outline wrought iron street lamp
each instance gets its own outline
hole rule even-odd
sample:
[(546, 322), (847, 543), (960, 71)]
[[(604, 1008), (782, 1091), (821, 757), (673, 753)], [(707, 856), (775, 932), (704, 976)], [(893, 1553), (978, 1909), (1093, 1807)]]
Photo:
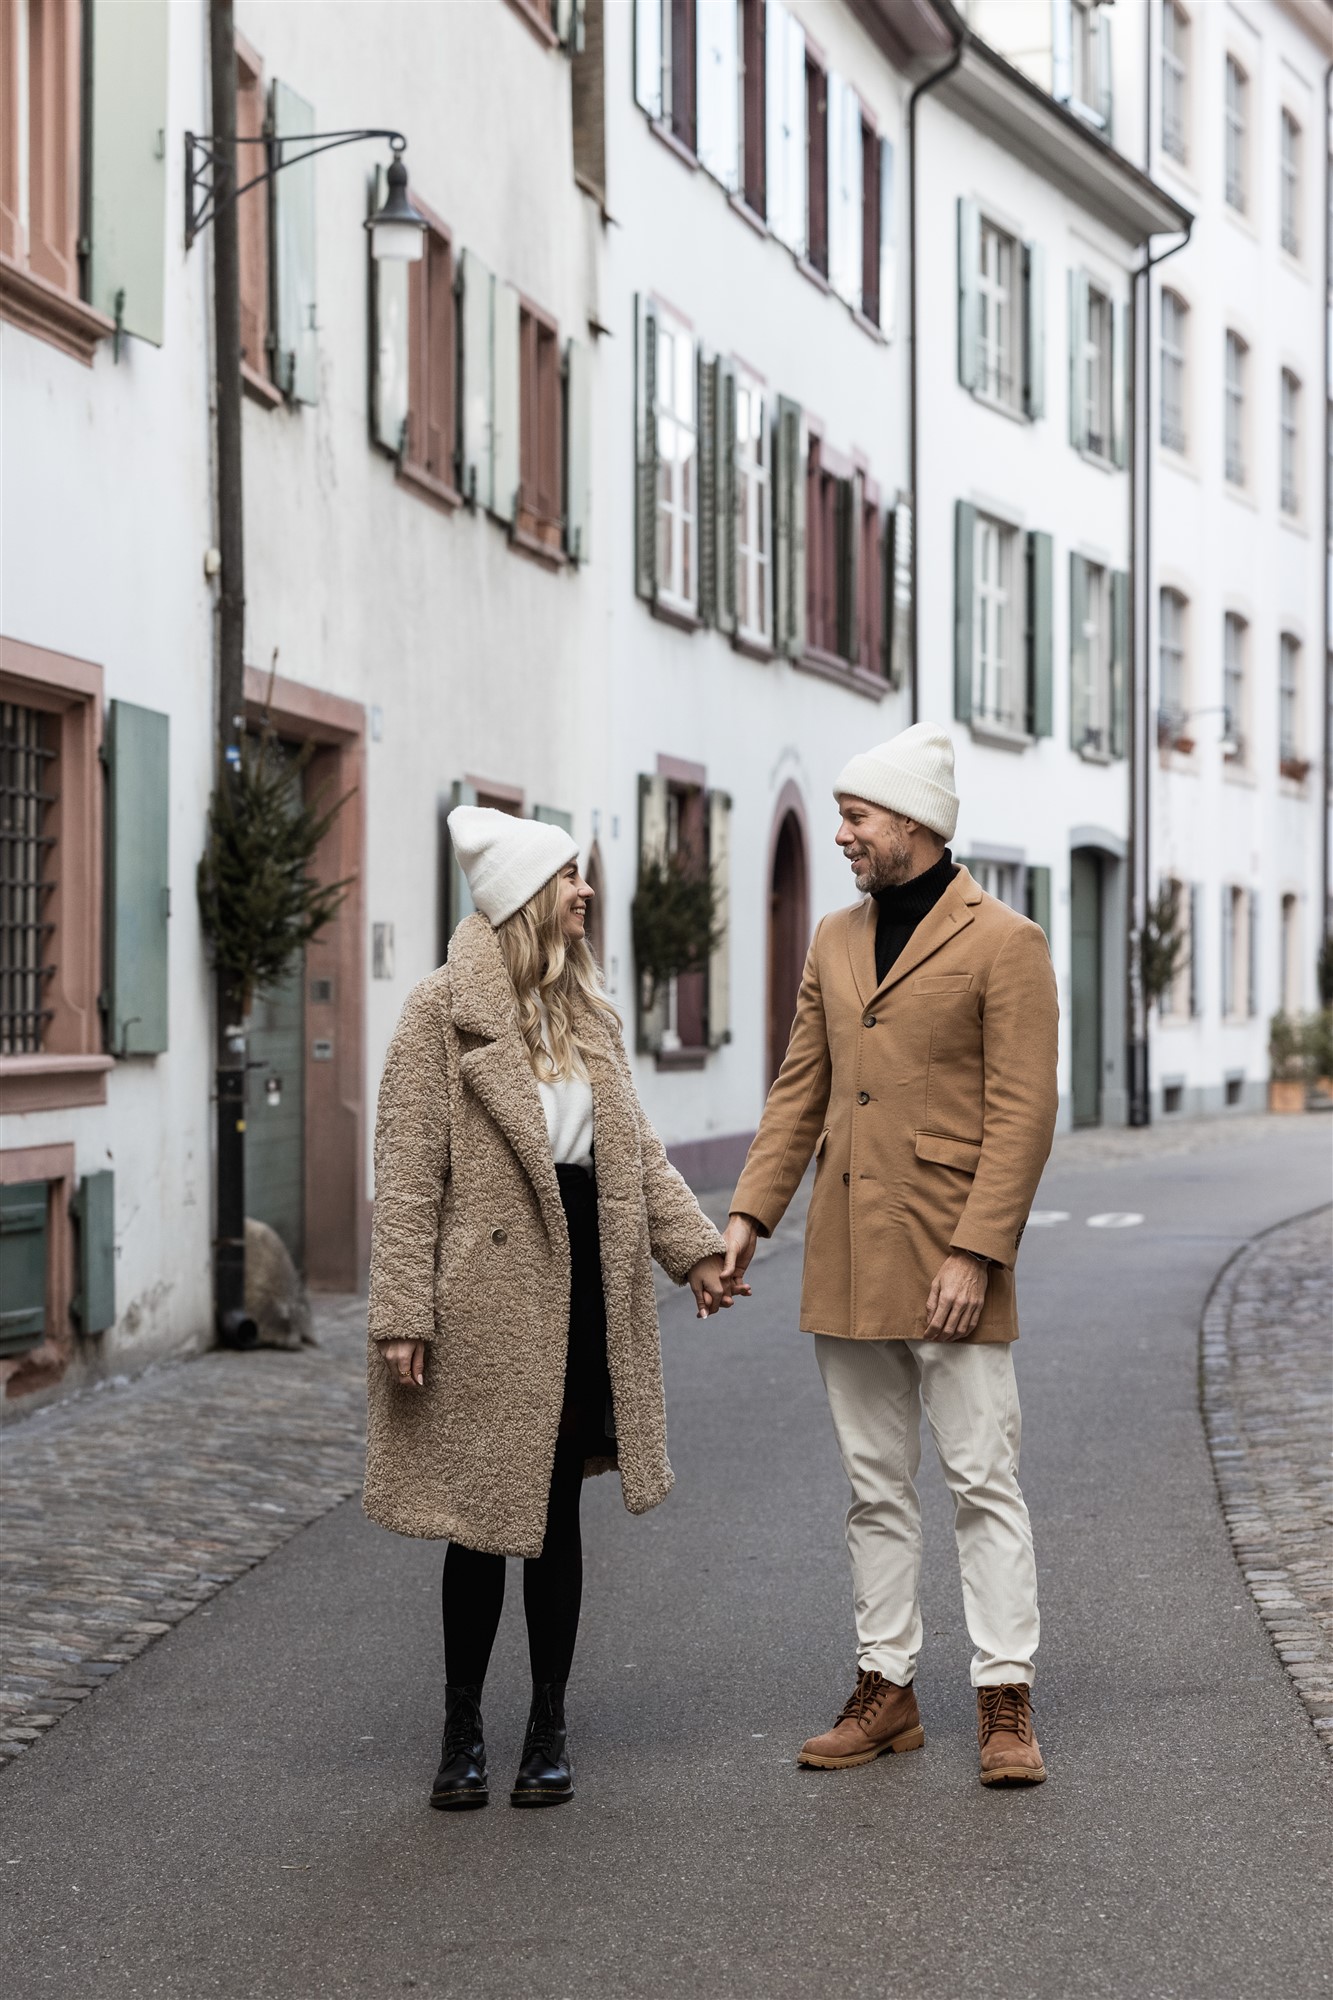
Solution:
[[(401, 158), (407, 143), (403, 134), (390, 129), (364, 128), (322, 134), (233, 136), (228, 143), (219, 138), (185, 133), (185, 243), (187, 249), (214, 218), (252, 189), (271, 180), (278, 172), (344, 145), (378, 139), (389, 141), (394, 157), (388, 170), (386, 202), (367, 222), (373, 257), (413, 262), (422, 258), (427, 220), (411, 202), (406, 168)], [(225, 181), (234, 178), (221, 155), (224, 143), (265, 147), (266, 164), (262, 171), (229, 191)], [(301, 151), (286, 150), (300, 145)]]

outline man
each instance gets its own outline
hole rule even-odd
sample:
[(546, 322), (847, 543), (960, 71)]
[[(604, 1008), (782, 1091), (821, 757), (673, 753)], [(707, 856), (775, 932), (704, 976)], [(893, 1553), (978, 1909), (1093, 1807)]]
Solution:
[(864, 901), (821, 920), (807, 957), (790, 1043), (731, 1204), (724, 1279), (741, 1289), (757, 1238), (775, 1229), (814, 1154), (817, 1166), (807, 1222), (800, 1327), (812, 1334), (853, 1499), (847, 1519), (858, 1637), (857, 1685), (832, 1728), (803, 1745), (801, 1764), (836, 1770), (924, 1742), (913, 1682), (923, 1635), (918, 1592), (922, 1537), (916, 1488), (923, 1406), (951, 1492), (977, 1703), (982, 1783), (1042, 1783), (1046, 1774), (1032, 1723), (1031, 1690), (1039, 1627), (1031, 1527), (1017, 1479), (1020, 1423), (1010, 1345), (1018, 1334), (1012, 1266), (1050, 1145), (1056, 1112), (1057, 995), (1047, 942), (1040, 928), (982, 891), (948, 853), (958, 814), (952, 743), (939, 728), (922, 722), (847, 765), (834, 787), (842, 818), (836, 836)]

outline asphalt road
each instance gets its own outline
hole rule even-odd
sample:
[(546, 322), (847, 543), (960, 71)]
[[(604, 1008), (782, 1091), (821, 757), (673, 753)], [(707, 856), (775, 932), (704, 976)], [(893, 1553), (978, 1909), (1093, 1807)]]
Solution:
[[(442, 1704), (437, 1550), (371, 1529), (352, 1502), (329, 1515), (176, 1629), (29, 1752), (0, 1784), (0, 1872), (8, 1903), (2, 1963), (7, 1999), (141, 1996), (535, 1996), (804, 1996), (1077, 2000), (1301, 2000), (1333, 1990), (1333, 1927), (1328, 1889), (1330, 1770), (1245, 1593), (1224, 1534), (1197, 1407), (1198, 1325), (1209, 1282), (1240, 1240), (1328, 1198), (1330, 1126), (1313, 1118), (1233, 1146), (1098, 1167), (1055, 1165), (1038, 1200), (1070, 1219), (1030, 1230), (1022, 1261), (1024, 1482), (1036, 1525), (1044, 1620), (1037, 1717), (1051, 1779), (1035, 1792), (987, 1792), (977, 1784), (968, 1657), (946, 1497), (927, 1445), (926, 1651), (918, 1674), (927, 1748), (850, 1773), (798, 1772), (793, 1749), (840, 1706), (854, 1669), (842, 1518), (846, 1497), (810, 1343), (795, 1331), (799, 1247), (780, 1247), (756, 1269), (756, 1299), (706, 1327), (675, 1297), (664, 1314), (676, 1493), (647, 1519), (627, 1517), (611, 1479), (588, 1489), (586, 1617), (570, 1700), (579, 1796), (567, 1809), (516, 1814), (502, 1801), (526, 1712), (525, 1654), (515, 1571), (488, 1692), (488, 1734), (500, 1800), (484, 1813), (449, 1817), (426, 1809)], [(1145, 1217), (1126, 1228), (1088, 1228), (1087, 1217), (1120, 1211)]]

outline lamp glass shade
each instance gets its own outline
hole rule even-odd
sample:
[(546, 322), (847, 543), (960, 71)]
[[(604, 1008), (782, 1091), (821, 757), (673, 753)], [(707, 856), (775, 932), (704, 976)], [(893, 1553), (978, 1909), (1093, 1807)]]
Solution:
[(377, 260), (418, 261), (423, 257), (427, 220), (410, 201), (406, 167), (397, 155), (388, 169), (386, 198), (380, 210), (370, 217), (367, 226), (370, 230), (372, 256)]

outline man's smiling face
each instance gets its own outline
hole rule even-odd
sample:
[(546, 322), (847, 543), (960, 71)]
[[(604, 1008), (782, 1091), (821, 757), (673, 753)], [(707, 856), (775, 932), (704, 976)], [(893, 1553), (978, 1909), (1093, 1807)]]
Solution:
[(847, 794), (839, 798), (841, 818), (835, 840), (851, 865), (858, 891), (867, 895), (910, 879), (913, 873), (913, 856), (902, 815)]

